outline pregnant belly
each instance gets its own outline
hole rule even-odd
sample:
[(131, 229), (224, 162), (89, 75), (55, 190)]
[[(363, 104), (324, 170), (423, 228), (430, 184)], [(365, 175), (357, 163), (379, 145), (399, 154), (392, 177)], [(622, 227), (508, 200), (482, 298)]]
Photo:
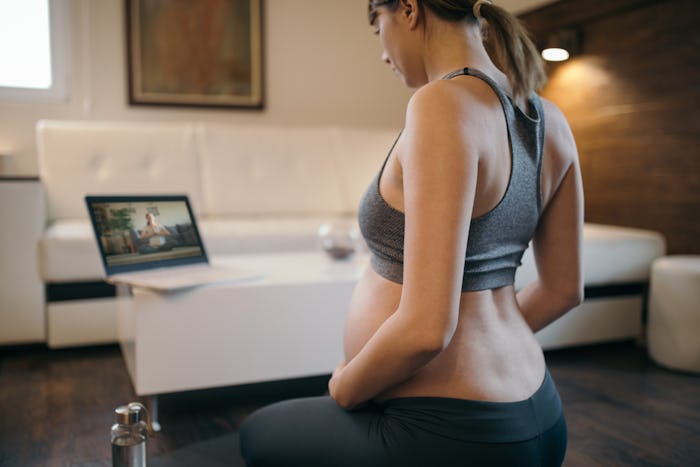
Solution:
[(400, 301), (402, 286), (381, 277), (369, 266), (368, 266), (356, 286), (351, 299), (347, 314), (344, 332), (344, 349), (346, 361), (352, 359), (362, 348), (386, 319), (390, 317), (396, 310)]

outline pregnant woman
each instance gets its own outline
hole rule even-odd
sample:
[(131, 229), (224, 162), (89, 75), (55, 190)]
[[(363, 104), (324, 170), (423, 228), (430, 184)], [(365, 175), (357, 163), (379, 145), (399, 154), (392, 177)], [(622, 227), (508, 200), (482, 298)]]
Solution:
[[(259, 410), (247, 419), (241, 431), (242, 453), (249, 466), (531, 466), (561, 466), (568, 436), (559, 396), (534, 333), (579, 303), (583, 294), (580, 256), (583, 198), (576, 146), (567, 122), (555, 106), (535, 94), (545, 79), (538, 53), (517, 20), (502, 8), (482, 0), (370, 0), (369, 16), (384, 49), (382, 58), (408, 87), (417, 88), (407, 107), (405, 126), (364, 196), (359, 211), (360, 228), (372, 254), (370, 264), (355, 289), (348, 312), (345, 331), (345, 360), (338, 365), (329, 383), (330, 396), (285, 401)], [(514, 272), (531, 241), (538, 271), (538, 280), (515, 292)], [(482, 41), (485, 22), (495, 55), (490, 57)]]

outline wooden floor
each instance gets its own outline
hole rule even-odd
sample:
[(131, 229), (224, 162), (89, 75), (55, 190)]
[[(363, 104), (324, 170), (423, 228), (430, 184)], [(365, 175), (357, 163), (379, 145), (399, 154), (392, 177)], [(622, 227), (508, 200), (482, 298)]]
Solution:
[[(631, 342), (547, 352), (547, 360), (563, 399), (569, 428), (569, 447), (565, 464), (572, 467), (609, 466), (700, 466), (700, 376), (670, 372), (651, 363), (642, 348)], [(0, 466), (111, 466), (109, 435), (115, 406), (135, 400), (118, 346), (64, 350), (49, 350), (43, 347), (0, 348)], [(160, 415), (163, 431), (149, 442), (149, 455), (158, 457), (186, 446), (234, 432), (248, 413), (258, 406), (283, 398), (324, 393), (326, 377), (166, 395), (161, 397)]]

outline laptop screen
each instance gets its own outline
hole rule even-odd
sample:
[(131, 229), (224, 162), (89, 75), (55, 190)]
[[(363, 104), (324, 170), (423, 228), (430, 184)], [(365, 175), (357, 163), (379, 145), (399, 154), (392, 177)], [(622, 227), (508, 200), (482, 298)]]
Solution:
[(166, 196), (86, 196), (87, 206), (107, 276), (119, 273), (198, 263), (209, 263), (187, 196), (181, 195), (168, 195)]

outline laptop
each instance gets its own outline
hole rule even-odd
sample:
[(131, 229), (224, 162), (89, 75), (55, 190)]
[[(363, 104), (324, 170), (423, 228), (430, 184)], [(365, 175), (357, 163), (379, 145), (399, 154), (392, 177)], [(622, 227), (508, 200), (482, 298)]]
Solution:
[(148, 288), (161, 292), (171, 292), (219, 282), (238, 281), (255, 278), (256, 274), (227, 267), (211, 266), (187, 195), (109, 196), (97, 196), (87, 195), (85, 199), (104, 268), (107, 282)]

